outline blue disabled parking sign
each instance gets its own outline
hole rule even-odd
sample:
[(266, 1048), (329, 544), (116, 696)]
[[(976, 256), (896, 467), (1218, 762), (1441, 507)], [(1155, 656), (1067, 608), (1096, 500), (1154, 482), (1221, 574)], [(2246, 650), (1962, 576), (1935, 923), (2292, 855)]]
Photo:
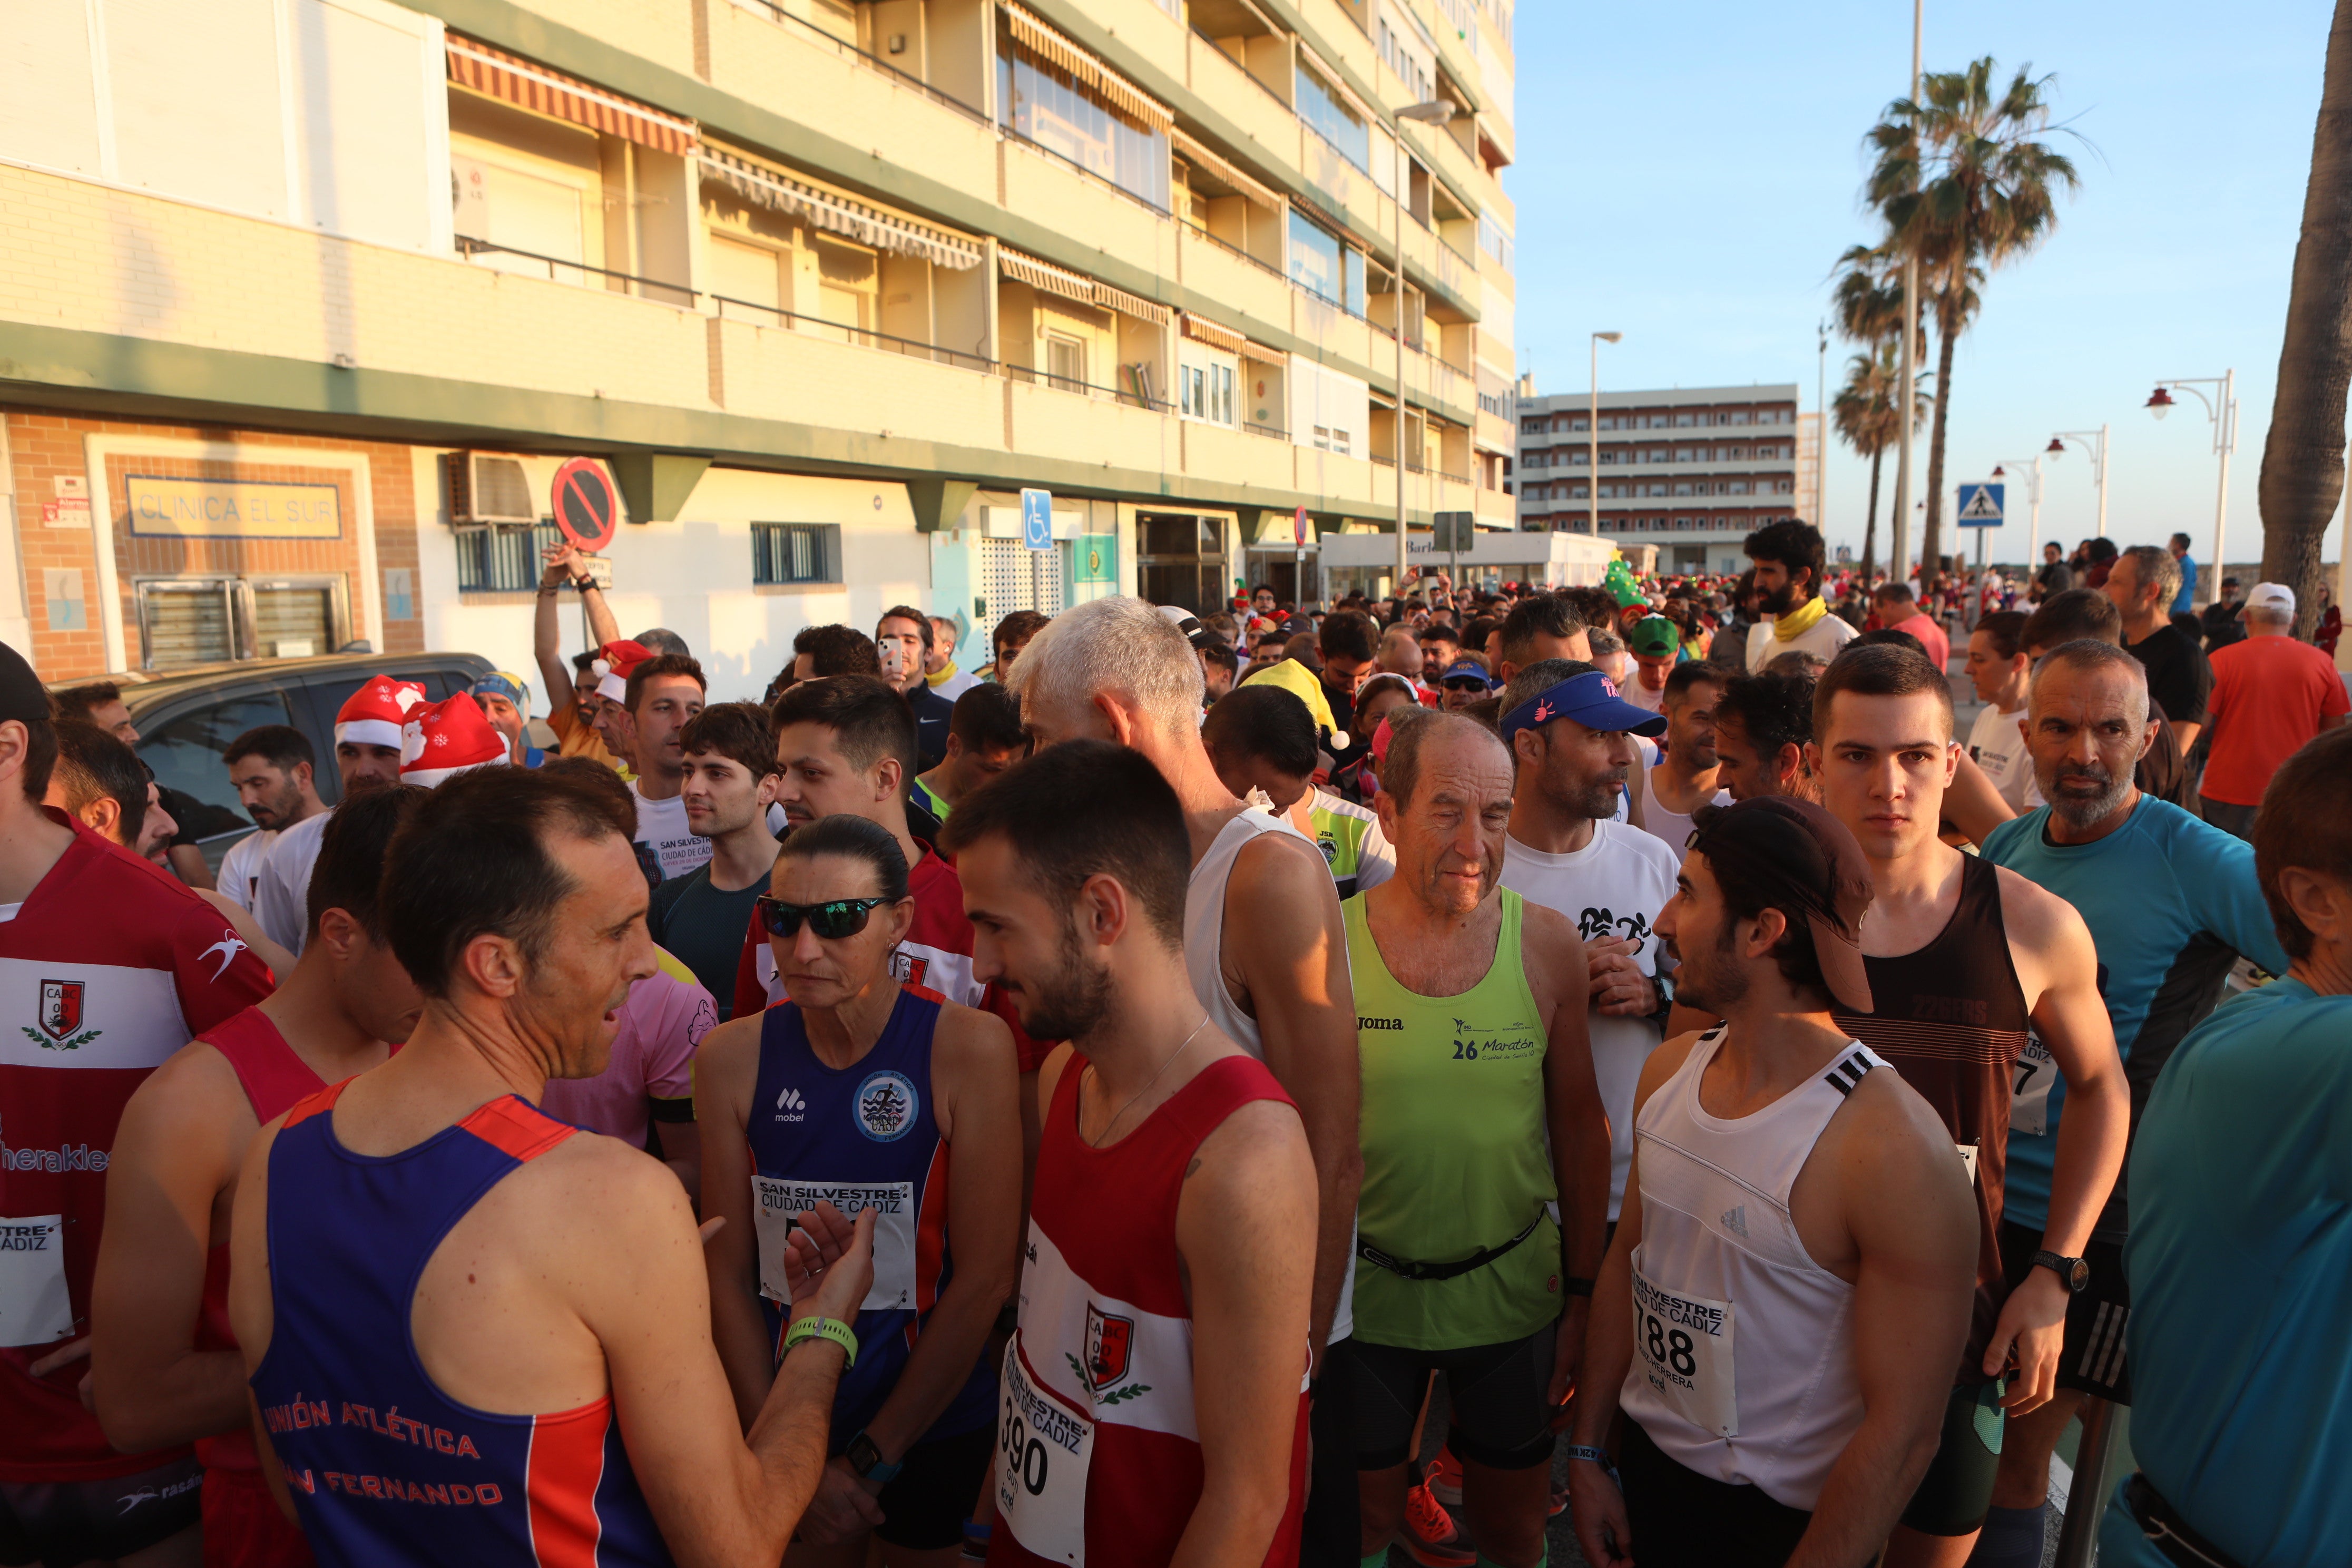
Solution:
[(1958, 488), (1957, 526), (1981, 528), (2002, 526), (2005, 488), (2001, 483), (1985, 482), (1961, 485)]
[(1053, 548), (1052, 525), (1052, 503), (1050, 492), (1044, 489), (1025, 488), (1021, 491), (1023, 538), (1025, 547), (1033, 551), (1046, 551)]

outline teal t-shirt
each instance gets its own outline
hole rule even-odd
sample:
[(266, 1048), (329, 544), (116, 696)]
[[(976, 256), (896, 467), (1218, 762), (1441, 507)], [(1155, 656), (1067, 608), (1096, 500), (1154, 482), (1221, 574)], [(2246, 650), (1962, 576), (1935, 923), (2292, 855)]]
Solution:
[[(2131, 1158), (2132, 1227), (2125, 1256), (2133, 1304), (2126, 1331), (2134, 1392), (2130, 1440), (2142, 1472), (2198, 1533), (2249, 1568), (2346, 1562), (2352, 1533), (2352, 1335), (2344, 1331), (2347, 1289), (2352, 1287), (2352, 996), (2320, 996), (2299, 981), (2281, 980), (2230, 1000), (2179, 1046), (2148, 1102)], [(2119, 1493), (2102, 1527), (2102, 1562), (2138, 1568), (2170, 1568), (2135, 1526)]]
[[(2091, 844), (2060, 846), (2048, 840), (2048, 806), (2000, 825), (1986, 837), (1981, 854), (2063, 898), (2080, 912), (2097, 948), (2099, 983), (2131, 1088), (2134, 1125), (2175, 1045), (2212, 1009), (2237, 954), (2276, 974), (2288, 966), (2257, 879), (2251, 845), (2162, 800), (2145, 795), (2123, 826)], [(2031, 1132), (2029, 1101), (2021, 1097), (2009, 1138), (2003, 1217), (2032, 1231), (2046, 1226), (2058, 1124), (2064, 1102), (2064, 1085), (2049, 1088), (2044, 1130)], [(2121, 1179), (2097, 1229), (2112, 1238), (2126, 1230), (2126, 1181)]]
[(769, 877), (764, 872), (753, 885), (736, 891), (719, 890), (710, 885), (710, 867), (709, 861), (686, 876), (668, 879), (656, 887), (650, 897), (646, 923), (656, 942), (683, 962), (716, 1002), (720, 1020), (730, 1017), (737, 969), (757, 898), (768, 891)]

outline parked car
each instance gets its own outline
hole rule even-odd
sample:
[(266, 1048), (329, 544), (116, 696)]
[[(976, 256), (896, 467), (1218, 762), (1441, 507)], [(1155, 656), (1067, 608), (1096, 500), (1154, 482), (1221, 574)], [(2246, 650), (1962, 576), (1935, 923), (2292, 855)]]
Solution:
[[(117, 683), (141, 738), (135, 748), (164, 788), (178, 793), (173, 807), (215, 871), (229, 847), (256, 827), (241, 808), (220, 752), (236, 737), (260, 725), (290, 724), (310, 738), (319, 757), (316, 784), (320, 798), (331, 805), (340, 799), (340, 774), (334, 762), (333, 721), (343, 702), (369, 679), (380, 673), (423, 683), (431, 701), (467, 690), (493, 667), (478, 654), (426, 652), (407, 655), (356, 654), (209, 664), (104, 676)], [(50, 682), (53, 690), (87, 683), (87, 679)]]

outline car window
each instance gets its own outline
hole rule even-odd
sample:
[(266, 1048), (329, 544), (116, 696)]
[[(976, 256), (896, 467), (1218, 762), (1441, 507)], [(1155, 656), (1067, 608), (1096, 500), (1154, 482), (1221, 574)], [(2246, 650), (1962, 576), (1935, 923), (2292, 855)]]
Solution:
[(181, 793), (193, 820), (182, 820), (183, 830), (198, 841), (249, 832), (254, 826), (240, 806), (220, 752), (236, 737), (258, 726), (289, 723), (289, 710), (284, 696), (277, 691), (238, 693), (156, 721), (142, 720), (142, 735), (136, 748), (163, 786)]

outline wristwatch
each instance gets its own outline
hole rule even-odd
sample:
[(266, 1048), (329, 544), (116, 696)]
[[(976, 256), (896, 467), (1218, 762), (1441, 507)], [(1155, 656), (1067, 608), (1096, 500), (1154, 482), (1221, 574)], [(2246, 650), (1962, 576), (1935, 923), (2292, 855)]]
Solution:
[(2086, 1260), (2081, 1258), (2068, 1258), (2045, 1249), (2033, 1254), (2030, 1266), (2046, 1268), (2052, 1270), (2072, 1293), (2080, 1293), (2089, 1282), (2089, 1269)]
[(866, 1431), (861, 1430), (847, 1444), (844, 1455), (851, 1468), (860, 1478), (878, 1485), (886, 1485), (895, 1479), (903, 1468), (901, 1464), (885, 1462), (878, 1447)]

